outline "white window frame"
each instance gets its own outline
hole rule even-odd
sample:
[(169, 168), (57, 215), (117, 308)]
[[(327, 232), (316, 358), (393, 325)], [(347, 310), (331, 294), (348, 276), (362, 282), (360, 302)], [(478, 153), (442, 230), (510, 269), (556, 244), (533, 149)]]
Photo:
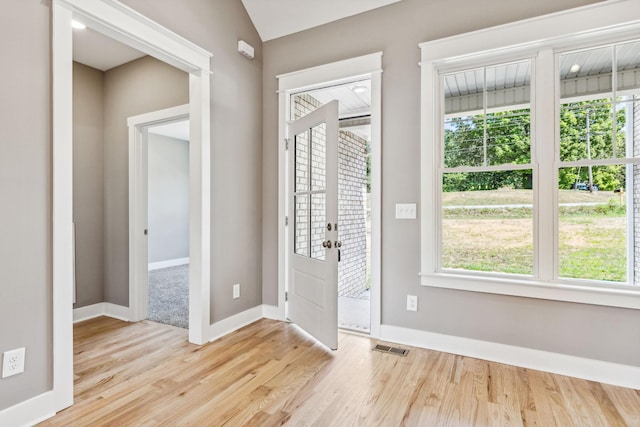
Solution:
[[(540, 188), (555, 188), (559, 166), (558, 142), (559, 124), (557, 118), (559, 103), (556, 53), (593, 45), (604, 44), (627, 39), (636, 39), (640, 29), (640, 3), (632, 0), (615, 0), (433, 41), (421, 44), (421, 199), (423, 207), (421, 221), (421, 285), (479, 292), (640, 309), (640, 287), (622, 284), (557, 278), (557, 261), (558, 199), (557, 192), (539, 192)], [(441, 73), (503, 63), (532, 58), (531, 112), (532, 116), (532, 161), (534, 180), (534, 271), (533, 277), (494, 273), (446, 271), (440, 270), (441, 172), (441, 141), (442, 137), (441, 108), (442, 91), (440, 81)], [(535, 145), (535, 140), (555, 141), (551, 155), (548, 146)], [(535, 108), (536, 105), (554, 105), (555, 108)], [(536, 215), (544, 211), (554, 215)]]

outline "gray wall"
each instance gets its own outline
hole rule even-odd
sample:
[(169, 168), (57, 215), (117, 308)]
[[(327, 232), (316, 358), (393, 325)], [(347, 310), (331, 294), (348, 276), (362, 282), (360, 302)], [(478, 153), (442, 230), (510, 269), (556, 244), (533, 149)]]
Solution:
[[(261, 189), (262, 169), (262, 44), (240, 0), (160, 0), (151, 2), (147, 0), (125, 0), (124, 3), (213, 53), (211, 84), (211, 249), (211, 322), (217, 321), (258, 305), (262, 303), (262, 193)], [(255, 59), (250, 60), (237, 53), (237, 41), (243, 39), (255, 48)], [(232, 287), (234, 283), (241, 283), (241, 298), (232, 300)]]
[(104, 72), (73, 62), (73, 216), (75, 225), (76, 251), (75, 277), (76, 281), (76, 302), (73, 308), (104, 302), (104, 168), (103, 163), (104, 141), (103, 134)]
[(51, 195), (51, 154), (50, 15), (50, 9), (46, 3), (38, 1), (9, 0), (2, 3), (4, 11), (0, 15), (0, 50), (4, 66), (0, 70), (0, 337), (0, 353), (20, 347), (26, 347), (26, 373), (0, 380), (0, 410), (52, 389), (52, 342)]
[(157, 134), (149, 133), (148, 144), (148, 259), (150, 263), (189, 257), (189, 142)]
[(188, 103), (188, 74), (151, 57), (144, 57), (107, 71), (104, 80), (105, 103), (104, 108), (104, 128), (105, 226), (105, 301), (128, 307), (129, 286), (128, 243), (128, 135), (127, 118), (133, 116)]
[[(393, 218), (395, 202), (420, 202), (420, 102), (419, 43), (482, 28), (592, 3), (588, 0), (542, 0), (534, 2), (498, 0), (477, 1), (465, 0), (456, 2), (455, 8), (449, 0), (406, 0), (389, 6), (272, 41), (264, 44), (263, 102), (264, 120), (263, 170), (263, 302), (269, 304), (277, 304), (277, 163), (277, 75), (338, 60), (378, 51), (383, 51), (382, 98), (382, 322), (386, 324), (544, 350), (640, 366), (640, 324), (637, 311), (622, 309), (422, 287), (417, 275), (420, 270), (420, 221), (398, 221)], [(406, 311), (406, 294), (419, 296), (419, 311), (415, 313)], [(422, 205), (421, 210), (432, 208)]]
[[(52, 368), (51, 171), (51, 10), (49, 1), (6, 0), (0, 19), (0, 48), (6, 65), (0, 73), (0, 192), (2, 196), (0, 252), (0, 352), (26, 346), (26, 373), (0, 380), (0, 411), (52, 388)], [(160, 0), (156, 1), (126, 0), (126, 4), (209, 50), (215, 55), (212, 66), (212, 237), (212, 320), (219, 320), (261, 303), (261, 234), (262, 54), (260, 39), (239, 0)], [(139, 72), (136, 82), (122, 83), (119, 72), (105, 78), (104, 93), (113, 95), (104, 110), (105, 246), (105, 301), (128, 306), (127, 187), (126, 116), (187, 102), (185, 73), (178, 84), (161, 83), (152, 76)], [(256, 48), (256, 60), (250, 61), (236, 52), (238, 39), (244, 39)], [(236, 301), (231, 299), (231, 285), (238, 282), (242, 284), (242, 297)], [(135, 96), (146, 92), (156, 105), (140, 105)], [(126, 101), (121, 112), (116, 114), (113, 102)], [(141, 69), (146, 59), (137, 64), (129, 64), (131, 70)]]

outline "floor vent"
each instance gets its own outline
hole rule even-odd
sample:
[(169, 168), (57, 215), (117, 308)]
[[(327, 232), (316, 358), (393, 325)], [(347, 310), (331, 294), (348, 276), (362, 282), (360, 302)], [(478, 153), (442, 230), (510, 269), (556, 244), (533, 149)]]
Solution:
[(392, 347), (380, 344), (378, 344), (371, 350), (386, 353), (397, 354), (395, 355), (405, 356), (408, 354), (409, 350), (407, 349), (403, 349), (395, 347)]

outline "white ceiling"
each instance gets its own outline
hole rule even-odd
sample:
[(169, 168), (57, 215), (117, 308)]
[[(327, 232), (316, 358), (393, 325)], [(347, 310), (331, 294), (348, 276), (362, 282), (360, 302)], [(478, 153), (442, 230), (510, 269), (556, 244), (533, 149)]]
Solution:
[[(262, 40), (266, 41), (307, 29), (394, 3), (402, 0), (263, 0), (241, 0), (244, 5)], [(73, 56), (74, 60), (90, 67), (105, 71), (146, 55), (145, 54), (122, 44), (91, 29), (74, 30), (73, 45), (74, 43)]]
[(185, 121), (176, 122), (150, 127), (148, 131), (151, 133), (165, 136), (186, 141), (189, 141), (189, 136), (190, 120), (183, 120)]
[(247, 11), (262, 40), (267, 41), (361, 13), (397, 2), (402, 0), (241, 0)]
[(89, 28), (83, 30), (73, 29), (73, 59), (77, 62), (102, 71), (106, 71), (112, 68), (145, 56), (145, 54), (101, 34)]

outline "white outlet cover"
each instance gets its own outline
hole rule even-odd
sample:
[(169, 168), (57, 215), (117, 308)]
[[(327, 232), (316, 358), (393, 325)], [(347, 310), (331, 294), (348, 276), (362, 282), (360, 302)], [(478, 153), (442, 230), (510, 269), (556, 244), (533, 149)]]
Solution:
[(21, 348), (5, 352), (4, 351), (3, 357), (2, 378), (4, 378), (18, 374), (24, 372), (25, 352), (25, 347)]
[(417, 296), (413, 295), (407, 295), (407, 310), (410, 311), (417, 311)]
[(396, 210), (395, 213), (395, 219), (416, 219), (417, 208), (415, 203), (407, 203), (401, 204), (399, 203), (395, 205)]

